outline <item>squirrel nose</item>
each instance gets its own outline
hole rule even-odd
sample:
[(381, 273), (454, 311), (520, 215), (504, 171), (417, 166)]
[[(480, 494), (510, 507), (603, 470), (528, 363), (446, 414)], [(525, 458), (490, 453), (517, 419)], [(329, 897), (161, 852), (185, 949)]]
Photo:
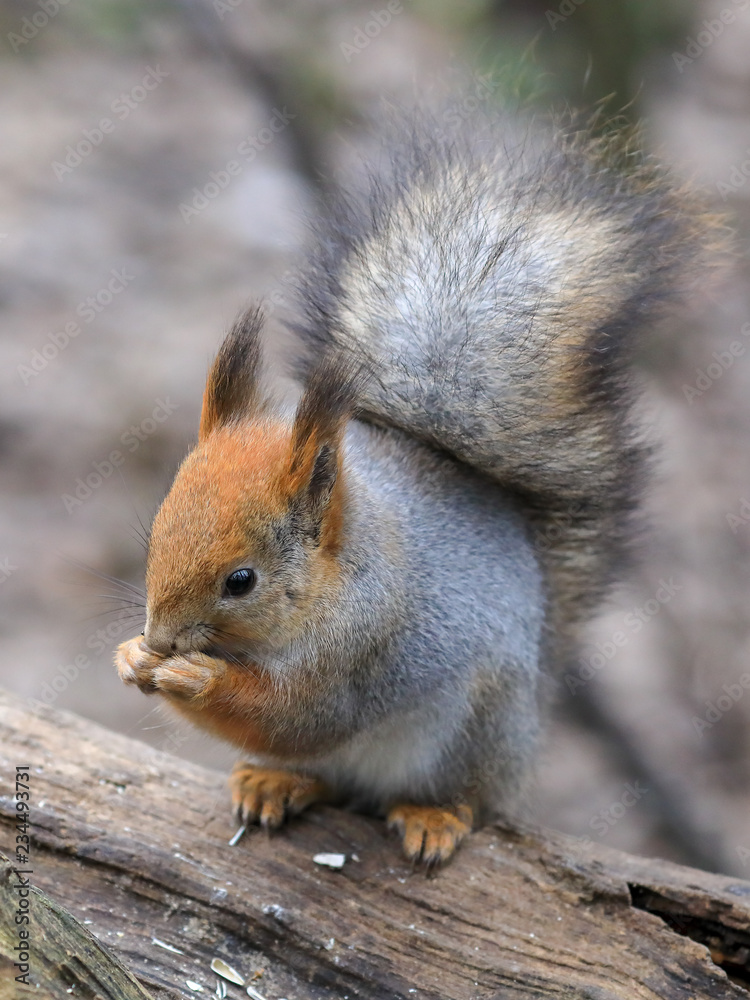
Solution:
[(160, 628), (151, 628), (147, 626), (144, 632), (144, 643), (150, 651), (159, 655), (168, 656), (177, 652), (177, 645), (176, 638), (171, 630)]
[(192, 623), (176, 628), (172, 626), (147, 623), (144, 633), (144, 644), (155, 653), (164, 656), (178, 655), (198, 651), (206, 644), (205, 637)]

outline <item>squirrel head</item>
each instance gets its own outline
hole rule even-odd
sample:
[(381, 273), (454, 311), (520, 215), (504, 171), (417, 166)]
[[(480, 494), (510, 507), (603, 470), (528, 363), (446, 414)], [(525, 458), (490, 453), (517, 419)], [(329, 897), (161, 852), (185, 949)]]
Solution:
[(260, 386), (262, 315), (252, 308), (235, 324), (221, 347), (207, 378), (197, 447), (185, 458), (152, 526), (146, 572), (147, 606), (145, 642), (152, 651), (166, 655), (200, 651), (241, 658), (253, 649), (272, 649), (290, 640), (313, 615), (316, 601), (330, 594), (338, 582), (338, 556), (347, 499), (341, 457), (343, 432), (352, 409), (354, 380), (336, 364), (321, 363), (310, 376), (293, 419), (274, 413)]

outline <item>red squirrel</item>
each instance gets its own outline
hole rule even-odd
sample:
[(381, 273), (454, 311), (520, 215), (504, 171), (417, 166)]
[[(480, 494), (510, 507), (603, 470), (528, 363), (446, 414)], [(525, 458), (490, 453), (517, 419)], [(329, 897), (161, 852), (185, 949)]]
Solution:
[(573, 127), (479, 117), (448, 136), (426, 117), (396, 141), (389, 169), (331, 213), (301, 278), (298, 315), (303, 391), (294, 414), (276, 407), (262, 370), (262, 311), (253, 307), (231, 328), (208, 375), (197, 445), (184, 461), (151, 529), (146, 577), (147, 617), (144, 634), (120, 645), (116, 660), (121, 679), (164, 697), (189, 720), (239, 747), (243, 756), (230, 781), (241, 820), (273, 828), (316, 801), (338, 802), (381, 815), (399, 832), (407, 858), (431, 866), (446, 861), (472, 827), (520, 808), (538, 743), (544, 677), (575, 654), (577, 634), (604, 594), (627, 539), (644, 458), (632, 417), (636, 394), (628, 363), (634, 342), (676, 297), (700, 259), (706, 218), (653, 164)]

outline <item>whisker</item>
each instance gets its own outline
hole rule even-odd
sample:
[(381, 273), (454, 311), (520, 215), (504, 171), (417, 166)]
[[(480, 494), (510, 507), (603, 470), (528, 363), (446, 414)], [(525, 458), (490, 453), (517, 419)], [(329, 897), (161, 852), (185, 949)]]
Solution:
[(148, 551), (149, 543), (147, 538), (142, 533), (135, 525), (129, 524), (127, 526), (134, 540), (138, 541), (146, 554)]
[(144, 600), (147, 596), (143, 590), (128, 582), (112, 576), (96, 569), (72, 557), (65, 557), (66, 561), (81, 570), (124, 590), (136, 595)]
[(208, 630), (211, 634), (232, 640), (233, 641), (242, 641), (240, 636), (227, 631), (209, 623), (202, 623), (202, 627)]
[[(240, 641), (241, 637), (237, 636), (209, 623), (201, 623), (199, 626), (205, 638), (210, 639), (228, 639), (232, 641)], [(252, 664), (240, 659), (240, 658), (229, 650), (221, 648), (221, 656), (228, 661), (248, 671), (256, 678), (259, 676)]]
[[(82, 624), (88, 624), (113, 615), (117, 614), (117, 609), (109, 609), (80, 619)], [(112, 619), (111, 624), (118, 622), (126, 623), (145, 620), (145, 616), (139, 613), (133, 612), (120, 615), (119, 617)]]
[[(120, 614), (124, 618), (144, 618), (143, 609), (136, 605), (132, 607), (125, 606), (119, 607), (109, 607), (97, 611), (93, 611), (89, 618), (92, 619), (107, 616), (112, 616)], [(86, 620), (85, 618), (80, 620)]]
[[(246, 638), (211, 623), (203, 622), (196, 625), (206, 640), (215, 640), (219, 648), (220, 655), (229, 662), (233, 663), (245, 670), (250, 671), (255, 678), (260, 676), (254, 668), (246, 659), (241, 659), (223, 647), (222, 641), (242, 644), (247, 642)], [(278, 684), (282, 679), (282, 668), (294, 665), (295, 661), (288, 655), (280, 651), (262, 647), (253, 644), (252, 650), (247, 652), (247, 656), (259, 665), (271, 668), (274, 679)]]
[[(146, 728), (142, 726), (149, 718), (155, 714), (160, 711), (160, 706), (161, 705), (157, 704), (142, 716), (134, 725), (140, 728)], [(168, 722), (164, 725), (169, 725), (172, 723)]]
[(134, 601), (130, 601), (119, 595), (97, 594), (99, 595), (92, 595), (95, 599), (99, 600), (118, 601), (122, 607), (138, 607), (146, 610), (147, 606), (145, 602)]
[(138, 536), (147, 550), (150, 538), (150, 529), (145, 526), (128, 484), (125, 479), (122, 469), (118, 467), (117, 470), (122, 484), (132, 504), (134, 513), (140, 527), (140, 532), (138, 532), (134, 525), (130, 525), (133, 529), (137, 531)]
[[(91, 598), (99, 599), (116, 600), (127, 601), (138, 596), (130, 593), (112, 593), (100, 592), (102, 593), (91, 594)], [(136, 603), (140, 606), (145, 607), (146, 605), (145, 600), (140, 600), (136, 601), (131, 601), (131, 603)]]

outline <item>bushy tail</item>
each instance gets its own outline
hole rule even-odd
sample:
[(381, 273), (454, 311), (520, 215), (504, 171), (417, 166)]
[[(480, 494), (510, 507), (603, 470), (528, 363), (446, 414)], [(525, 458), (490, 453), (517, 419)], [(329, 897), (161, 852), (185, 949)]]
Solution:
[(482, 120), (450, 135), (423, 120), (404, 129), (407, 139), (396, 146), (386, 174), (371, 178), (366, 196), (344, 200), (321, 238), (304, 283), (305, 318), (300, 328), (314, 358), (322, 349), (361, 361), (372, 375), (361, 402), (365, 419), (402, 429), (491, 476), (522, 496), (533, 520), (550, 577), (553, 628), (560, 639), (595, 605), (623, 548), (644, 460), (631, 415), (634, 378), (627, 364), (637, 334), (648, 329), (685, 281), (700, 254), (706, 224), (685, 194), (675, 191), (657, 168), (623, 148), (622, 139), (597, 139), (577, 127)]

